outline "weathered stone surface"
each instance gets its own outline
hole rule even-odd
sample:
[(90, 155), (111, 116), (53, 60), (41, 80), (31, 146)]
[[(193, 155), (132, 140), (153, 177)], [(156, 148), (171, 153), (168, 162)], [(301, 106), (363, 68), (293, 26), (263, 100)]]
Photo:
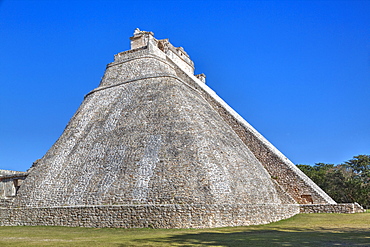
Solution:
[(17, 192), (24, 180), (28, 174), (28, 173), (24, 172), (7, 170), (0, 170), (0, 207), (11, 206), (13, 202), (14, 197), (16, 196)]
[(31, 172), (18, 194), (15, 205), (39, 207), (73, 205), (130, 204), (134, 203), (177, 204), (212, 204), (235, 203), (251, 204), (276, 203), (292, 203), (293, 201), (281, 196), (277, 191), (277, 185), (256, 157), (244, 144), (239, 137), (195, 87), (183, 80), (185, 72), (166, 56), (159, 57), (155, 55), (163, 52), (157, 48), (149, 47), (145, 49), (137, 49), (138, 54), (133, 57), (136, 52), (121, 54), (116, 61), (108, 65), (106, 72), (98, 88), (89, 93), (59, 139)]
[(360, 213), (365, 212), (365, 211), (362, 206), (361, 206), (357, 203), (340, 203), (336, 204), (310, 204), (300, 205), (300, 213)]
[(194, 65), (184, 50), (173, 46), (166, 40), (156, 40), (151, 32), (136, 30), (131, 40), (132, 49), (115, 55), (114, 61), (108, 65), (99, 87), (89, 92), (61, 136), (40, 161), (29, 170), (29, 175), (20, 188), (11, 207), (0, 209), (1, 225), (57, 225), (99, 227), (147, 227), (170, 228), (231, 226), (268, 223), (289, 217), (300, 212), (299, 203), (312, 203), (335, 204), (333, 200), (297, 168), (250, 125), (235, 112), (206, 85), (204, 74), (194, 76)]
[(99, 91), (89, 95), (58, 141), (39, 163), (33, 172), (28, 176), (27, 181), (18, 194), (18, 205), (37, 206), (87, 205), (97, 204), (164, 203), (259, 203), (281, 203), (281, 200), (269, 175), (260, 163), (241, 141), (238, 137), (205, 100), (184, 84), (172, 78), (161, 77), (159, 78), (144, 79)]
[(15, 225), (39, 225), (62, 226), (102, 227), (139, 228), (145, 227), (160, 228), (203, 228), (246, 225), (264, 224), (291, 217), (299, 212), (299, 205), (295, 204), (286, 205), (278, 204), (194, 204), (159, 204), (155, 205), (149, 204), (143, 204), (139, 205), (121, 205), (79, 206), (52, 207), (40, 208), (22, 208), (0, 209), (0, 225), (4, 226)]

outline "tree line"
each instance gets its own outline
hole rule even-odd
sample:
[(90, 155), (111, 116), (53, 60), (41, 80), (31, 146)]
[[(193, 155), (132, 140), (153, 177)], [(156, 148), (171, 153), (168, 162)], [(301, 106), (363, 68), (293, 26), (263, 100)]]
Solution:
[(309, 177), (330, 196), (338, 203), (350, 203), (357, 202), (365, 208), (370, 208), (370, 155), (358, 155), (347, 161), (342, 164), (335, 165), (333, 164), (317, 163), (312, 166), (299, 164), (296, 166), (300, 169)]

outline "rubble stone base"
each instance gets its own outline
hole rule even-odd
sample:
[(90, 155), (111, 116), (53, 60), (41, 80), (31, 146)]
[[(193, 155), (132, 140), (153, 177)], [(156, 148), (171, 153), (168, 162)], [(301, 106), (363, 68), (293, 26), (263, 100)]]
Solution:
[(172, 204), (152, 205), (148, 204), (146, 205), (109, 205), (87, 206), (75, 206), (32, 208), (4, 208), (0, 209), (0, 226), (11, 226), (30, 225), (28, 226), (43, 225), (49, 226), (92, 227), (137, 228), (204, 228), (247, 225), (265, 224), (289, 218), (299, 213), (299, 204), (262, 204), (258, 205), (246, 204), (182, 204)]
[(310, 204), (300, 205), (300, 213), (356, 213), (365, 212), (365, 211), (362, 206), (361, 206), (357, 203), (340, 203), (336, 204)]

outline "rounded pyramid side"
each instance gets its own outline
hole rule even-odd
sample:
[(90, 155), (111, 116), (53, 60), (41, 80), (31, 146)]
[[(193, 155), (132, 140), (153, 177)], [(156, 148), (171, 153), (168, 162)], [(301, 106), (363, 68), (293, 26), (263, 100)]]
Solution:
[(265, 169), (230, 127), (199, 93), (180, 80), (170, 76), (160, 76), (151, 78), (136, 80), (89, 94), (67, 126), (63, 134), (33, 169), (19, 191), (15, 204), (19, 206), (50, 206), (154, 203), (152, 204), (204, 204), (241, 203), (250, 204), (283, 203), (270, 176)]

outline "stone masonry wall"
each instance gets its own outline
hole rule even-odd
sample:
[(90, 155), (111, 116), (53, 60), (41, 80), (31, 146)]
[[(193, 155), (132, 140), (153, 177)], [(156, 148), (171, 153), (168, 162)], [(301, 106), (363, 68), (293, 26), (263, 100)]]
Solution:
[(16, 195), (19, 188), (25, 178), (27, 177), (28, 173), (26, 172), (13, 171), (5, 170), (0, 170), (0, 206), (5, 205), (10, 205), (13, 199)]
[(127, 228), (141, 228), (145, 227), (158, 228), (200, 228), (234, 226), (264, 224), (291, 217), (299, 212), (299, 205), (263, 204), (264, 205), (238, 204), (186, 204), (182, 205), (178, 204), (154, 205), (147, 204), (145, 205), (120, 205), (76, 206), (57, 207), (39, 208), (22, 208), (0, 209), (0, 225), (5, 226), (34, 225), (82, 227), (104, 227)]
[[(273, 203), (292, 204), (294, 200), (289, 200), (276, 188), (276, 184), (266, 170), (243, 143), (235, 132), (194, 87), (185, 82), (178, 75), (182, 69), (170, 61), (153, 55), (150, 50), (138, 49), (134, 52), (124, 53), (114, 62), (110, 64), (98, 88), (89, 93), (59, 139), (31, 172), (24, 184), (20, 189), (13, 206), (45, 207), (50, 206), (95, 205), (127, 205), (135, 202), (165, 204), (198, 204), (244, 203), (253, 204)], [(129, 56), (126, 60), (124, 54)]]
[(361, 213), (366, 211), (357, 203), (339, 203), (337, 204), (312, 204), (308, 205), (308, 204), (304, 205), (300, 205), (300, 213)]
[(264, 224), (291, 217), (303, 210), (294, 202), (307, 203), (307, 194), (316, 203), (335, 203), (288, 160), (206, 86), (193, 75), (183, 70), (178, 64), (149, 42), (149, 46), (118, 54), (113, 63), (109, 64), (99, 87), (89, 93), (61, 136), (30, 174), (20, 191), (12, 208), (0, 208), (0, 225), (36, 225), (106, 227), (200, 228)]
[(227, 203), (281, 203), (280, 197), (271, 178), (263, 167), (233, 131), (211, 107), (208, 103), (183, 84), (170, 77), (146, 79), (99, 91), (87, 97), (80, 110), (71, 121), (62, 136), (28, 177), (26, 183), (19, 191), (16, 206), (49, 206), (119, 204), (130, 204), (136, 201), (163, 204), (181, 204), (204, 203), (214, 204)]

